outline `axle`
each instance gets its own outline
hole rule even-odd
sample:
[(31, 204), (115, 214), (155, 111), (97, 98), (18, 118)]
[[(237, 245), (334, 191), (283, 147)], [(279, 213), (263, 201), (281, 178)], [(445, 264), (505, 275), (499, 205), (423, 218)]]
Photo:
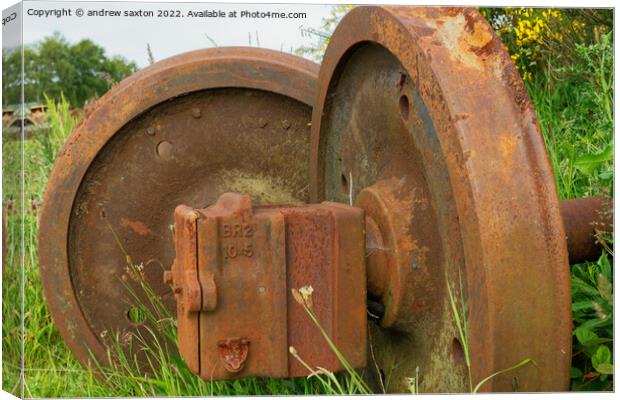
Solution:
[(613, 229), (613, 202), (611, 198), (600, 196), (560, 201), (560, 206), (567, 240), (567, 244), (570, 264), (581, 263), (587, 261), (595, 261), (601, 254), (602, 235), (612, 233)]
[[(610, 198), (602, 196), (565, 200), (560, 202), (561, 212), (565, 228), (566, 239), (569, 256), (569, 263), (573, 264), (596, 260), (601, 256), (603, 235), (612, 233), (613, 227), (613, 202)], [(387, 256), (378, 250), (385, 247), (386, 238), (382, 237), (375, 221), (367, 216), (366, 221), (366, 242), (368, 261), (367, 265), (368, 287), (370, 299), (380, 299), (384, 293), (389, 277), (390, 269), (386, 267), (386, 260)]]
[[(323, 328), (353, 365), (360, 368), (366, 361), (366, 308), (386, 328), (399, 330), (431, 309), (410, 305), (413, 297), (425, 299), (424, 293), (412, 293), (411, 282), (421, 278), (416, 268), (416, 244), (407, 241), (406, 214), (413, 212), (403, 206), (403, 194), (387, 179), (367, 188), (359, 194), (356, 206), (325, 202), (320, 204), (254, 206), (250, 197), (227, 192), (211, 207), (195, 210), (186, 206), (178, 206), (175, 213), (175, 238), (176, 256), (172, 271), (165, 275), (165, 281), (173, 285), (178, 307), (180, 350), (191, 370), (206, 379), (227, 379), (249, 376), (293, 377), (307, 374), (296, 358), (300, 355), (313, 365), (322, 365), (333, 371), (342, 370), (339, 360), (320, 350), (324, 339), (290, 293), (305, 286), (306, 305), (323, 324)], [(597, 197), (562, 202), (561, 208), (566, 227), (567, 242), (571, 263), (596, 259), (600, 253), (598, 234), (611, 230), (611, 212), (608, 199)]]

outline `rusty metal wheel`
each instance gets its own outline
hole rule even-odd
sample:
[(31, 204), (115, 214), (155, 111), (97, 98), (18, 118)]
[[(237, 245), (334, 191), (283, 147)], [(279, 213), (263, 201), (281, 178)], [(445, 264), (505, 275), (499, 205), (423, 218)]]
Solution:
[(65, 341), (83, 364), (88, 364), (92, 353), (100, 363), (107, 364), (106, 348), (117, 333), (129, 353), (138, 347), (121, 339), (138, 332), (148, 339), (148, 322), (131, 317), (132, 296), (126, 285), (140, 292), (128, 269), (127, 255), (139, 269), (156, 294), (162, 297), (170, 310), (174, 310), (174, 296), (163, 282), (163, 272), (170, 269), (174, 256), (172, 227), (175, 208), (179, 203), (202, 208), (215, 201), (225, 191), (235, 191), (250, 194), (261, 202), (306, 202), (308, 198), (308, 175), (311, 105), (315, 95), (318, 65), (294, 56), (274, 51), (249, 48), (218, 48), (187, 53), (159, 62), (129, 77), (101, 98), (69, 138), (57, 160), (48, 183), (39, 234), (40, 270), (49, 309)]
[[(480, 388), (485, 391), (567, 391), (571, 352), (571, 304), (567, 250), (554, 179), (535, 114), (520, 77), (500, 41), (483, 17), (474, 9), (393, 7), (359, 7), (350, 12), (340, 23), (327, 48), (319, 76), (319, 92), (313, 109), (311, 169), (313, 202), (328, 200), (355, 204), (365, 209), (376, 225), (369, 234), (384, 238), (368, 254), (369, 297), (382, 303), (386, 310), (379, 323), (370, 325), (370, 356), (367, 369), (390, 393), (407, 391), (407, 378), (419, 377), (418, 390), (425, 392), (454, 392), (471, 390), (466, 358), (471, 360), (471, 381), (474, 386), (485, 378), (529, 358), (536, 361), (494, 377)], [(452, 305), (466, 315), (467, 337), (459, 333)], [(389, 266), (382, 270), (373, 269), (374, 264)]]

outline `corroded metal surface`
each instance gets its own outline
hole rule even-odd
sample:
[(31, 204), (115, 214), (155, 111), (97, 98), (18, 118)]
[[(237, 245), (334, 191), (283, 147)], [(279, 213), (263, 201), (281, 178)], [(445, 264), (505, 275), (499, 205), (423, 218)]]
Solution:
[(587, 261), (594, 261), (600, 257), (602, 249), (599, 242), (603, 239), (602, 234), (611, 234), (613, 231), (613, 200), (607, 197), (599, 196), (579, 199), (566, 200), (562, 201), (560, 205), (566, 234), (569, 259), (571, 264)]
[[(567, 389), (571, 354), (571, 324), (569, 271), (565, 236), (552, 172), (535, 114), (520, 77), (500, 41), (483, 17), (474, 9), (394, 7), (359, 7), (350, 12), (340, 23), (329, 43), (321, 68), (319, 90), (312, 114), (312, 202), (327, 201), (364, 204), (363, 191), (372, 188), (375, 205), (390, 204), (392, 228), (406, 233), (398, 238), (398, 263), (407, 281), (396, 284), (369, 268), (369, 276), (379, 277), (379, 284), (370, 284), (370, 293), (381, 294), (381, 290), (410, 290), (392, 322), (391, 302), (383, 300), (386, 308), (382, 323), (369, 325), (373, 354), (366, 369), (391, 392), (406, 392), (408, 377), (418, 376), (420, 392), (470, 391), (465, 362), (466, 349), (470, 357), (472, 384), (530, 357), (536, 362), (494, 377), (482, 386), (482, 391), (554, 391)], [(465, 344), (457, 328), (449, 293), (455, 298), (457, 309), (465, 312), (469, 338)], [(391, 248), (385, 243), (374, 251)]]
[[(366, 362), (366, 296), (364, 212), (358, 208), (332, 203), (313, 205), (252, 206), (252, 197), (226, 192), (209, 208), (194, 210), (184, 205), (177, 207), (175, 228), (177, 252), (172, 273), (177, 305), (179, 348), (191, 371), (207, 380), (232, 379), (249, 376), (288, 377), (307, 376), (310, 372), (288, 350), (293, 346), (297, 355), (314, 368), (319, 366), (331, 371), (343, 370), (343, 366), (327, 344), (321, 332), (301, 305), (296, 302), (291, 290), (312, 291), (307, 303), (329, 338), (354, 368), (363, 367)], [(217, 301), (205, 301), (206, 293), (214, 293)]]
[[(186, 53), (157, 63), (131, 76), (112, 89), (90, 110), (63, 147), (49, 179), (40, 224), (39, 244), (41, 272), (47, 303), (64, 339), (80, 361), (87, 365), (92, 353), (100, 363), (107, 364), (106, 347), (117, 333), (125, 349), (130, 350), (132, 333), (140, 333), (148, 340), (148, 322), (130, 320), (128, 312), (135, 301), (127, 288), (132, 287), (146, 304), (150, 304), (141, 293), (128, 264), (130, 262), (172, 311), (175, 305), (173, 292), (163, 281), (164, 272), (171, 267), (174, 257), (172, 226), (175, 208), (179, 203), (202, 208), (215, 201), (221, 193), (233, 190), (253, 195), (257, 202), (306, 202), (308, 195), (309, 124), (318, 68), (315, 64), (287, 54), (254, 48), (219, 48)], [(134, 343), (132, 353), (139, 347)]]

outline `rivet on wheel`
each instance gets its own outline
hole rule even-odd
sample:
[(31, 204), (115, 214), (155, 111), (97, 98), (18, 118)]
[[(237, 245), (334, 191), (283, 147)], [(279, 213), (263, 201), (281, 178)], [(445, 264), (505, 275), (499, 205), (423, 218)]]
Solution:
[(171, 143), (167, 141), (162, 141), (157, 145), (156, 150), (157, 155), (162, 159), (166, 161), (172, 160), (173, 156), (173, 147)]
[(192, 108), (192, 116), (197, 119), (201, 117), (201, 110), (198, 108)]
[(147, 129), (147, 134), (150, 136), (154, 136), (156, 131), (155, 132), (155, 128), (153, 126), (149, 126)]

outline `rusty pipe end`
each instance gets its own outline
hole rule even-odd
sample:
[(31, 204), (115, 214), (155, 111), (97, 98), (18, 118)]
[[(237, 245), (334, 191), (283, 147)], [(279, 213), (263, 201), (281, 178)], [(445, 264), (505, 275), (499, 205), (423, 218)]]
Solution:
[(613, 199), (605, 196), (597, 196), (578, 199), (564, 200), (560, 202), (560, 207), (565, 230), (570, 264), (581, 263), (587, 261), (595, 261), (600, 257), (602, 249), (601, 242), (601, 234), (609, 233), (613, 233)]

